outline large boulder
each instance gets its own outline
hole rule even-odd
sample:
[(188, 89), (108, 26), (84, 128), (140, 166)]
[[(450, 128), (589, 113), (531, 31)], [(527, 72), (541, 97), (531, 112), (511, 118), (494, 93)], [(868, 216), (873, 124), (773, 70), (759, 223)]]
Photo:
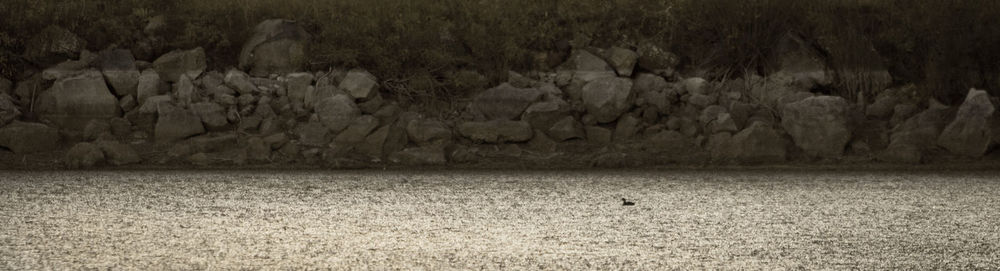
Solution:
[(518, 88), (508, 83), (504, 83), (499, 86), (487, 90), (475, 96), (470, 104), (470, 110), (476, 115), (486, 120), (517, 120), (528, 107), (543, 97), (544, 93), (538, 89), (532, 88)]
[(316, 103), (315, 108), (316, 113), (322, 123), (333, 132), (337, 133), (343, 130), (349, 126), (353, 120), (361, 115), (361, 111), (355, 103), (353, 98), (346, 95), (339, 94), (331, 97), (325, 98)]
[(286, 89), (288, 98), (294, 110), (304, 110), (305, 106), (305, 96), (307, 92), (312, 85), (315, 76), (311, 73), (295, 73), (287, 75)]
[(98, 146), (92, 143), (84, 142), (75, 145), (66, 152), (64, 160), (65, 164), (70, 168), (87, 168), (92, 167), (105, 160), (104, 154)]
[(49, 25), (33, 37), (26, 41), (24, 55), (26, 59), (42, 66), (49, 66), (67, 60), (76, 58), (81, 51), (85, 49), (87, 42), (68, 30), (55, 25)]
[(142, 72), (139, 77), (136, 92), (136, 98), (137, 102), (140, 106), (144, 104), (147, 98), (162, 94), (160, 90), (166, 87), (166, 83), (161, 80), (159, 74), (155, 70), (147, 69)]
[(772, 163), (785, 162), (787, 155), (786, 142), (777, 132), (768, 125), (762, 122), (755, 122), (749, 126), (732, 137), (732, 138), (726, 146), (725, 157), (743, 163), (753, 164), (756, 163)]
[(633, 105), (632, 100), (634, 95), (632, 89), (633, 85), (632, 81), (626, 78), (603, 78), (592, 81), (584, 86), (582, 94), (583, 103), (588, 113), (594, 116), (598, 123), (608, 123), (617, 120), (620, 115), (628, 110)]
[(457, 128), (458, 132), (463, 136), (477, 142), (496, 143), (506, 143), (525, 142), (531, 139), (533, 132), (531, 125), (525, 121), (493, 120), (495, 121), (477, 122), (465, 122), (460, 124)]
[(177, 107), (168, 103), (162, 103), (157, 108), (158, 119), (155, 126), (155, 137), (158, 142), (173, 142), (204, 133), (205, 131), (201, 118), (192, 111)]
[(190, 105), (190, 109), (200, 118), (206, 129), (214, 131), (218, 131), (221, 130), (229, 125), (225, 108), (213, 102), (201, 102)]
[(964, 102), (959, 108), (955, 118), (942, 132), (937, 141), (938, 145), (942, 146), (955, 154), (972, 157), (979, 157), (983, 155), (992, 143), (991, 118), (995, 111), (994, 105), (992, 104), (988, 93), (984, 90), (970, 89)]
[(636, 94), (636, 106), (650, 105), (655, 107), (659, 113), (667, 113), (671, 104), (669, 92), (671, 88), (670, 84), (662, 77), (649, 73), (639, 73), (633, 80), (633, 88)]
[(786, 105), (782, 113), (782, 126), (792, 137), (797, 146), (804, 150), (806, 154), (813, 157), (830, 158), (836, 158), (841, 156), (852, 134), (849, 129), (847, 116), (848, 104), (843, 98), (832, 96), (818, 96), (804, 99), (804, 100)]
[(356, 99), (368, 99), (378, 95), (378, 83), (376, 77), (363, 69), (354, 69), (349, 71), (339, 85), (339, 88), (344, 91), (352, 97)]
[(97, 71), (92, 70), (80, 75), (56, 81), (50, 89), (42, 93), (39, 97), (36, 110), (42, 118), (50, 121), (60, 127), (72, 130), (82, 130), (90, 119), (107, 119), (119, 116), (120, 112), (118, 101), (108, 88), (101, 73)]
[(304, 146), (317, 147), (322, 147), (327, 145), (330, 141), (329, 134), (330, 134), (329, 129), (319, 122), (307, 122), (296, 127), (294, 133), (299, 139), (299, 143)]
[(41, 123), (31, 123), (15, 121), (1, 128), (0, 129), (0, 147), (4, 147), (18, 154), (23, 154), (49, 151), (57, 149), (60, 136), (58, 130)]
[(388, 125), (377, 129), (366, 137), (362, 143), (357, 146), (358, 152), (376, 158), (383, 158), (387, 155), (402, 150), (405, 146), (407, 142), (406, 133), (404, 129), (397, 125)]
[(619, 76), (626, 77), (631, 77), (635, 66), (639, 58), (639, 54), (631, 50), (619, 47), (612, 47), (605, 52), (605, 58), (607, 61), (614, 69)]
[(936, 145), (938, 138), (942, 131), (955, 114), (953, 109), (933, 101), (930, 107), (893, 128), (890, 137), (890, 142), (886, 149), (876, 157), (882, 161), (896, 163), (918, 163), (922, 161), (923, 154), (929, 149)]
[(189, 50), (175, 50), (161, 56), (154, 61), (152, 67), (161, 77), (161, 79), (167, 82), (176, 82), (180, 80), (181, 75), (186, 75), (190, 78), (198, 78), (207, 67), (206, 60), (206, 55), (202, 47)]
[(549, 97), (544, 100), (536, 102), (525, 109), (521, 119), (531, 124), (533, 128), (540, 129), (544, 131), (549, 129), (556, 123), (565, 117), (570, 115), (571, 111), (570, 105), (562, 99), (558, 97)]
[(272, 74), (285, 74), (301, 70), (307, 59), (306, 52), (310, 37), (309, 33), (295, 21), (280, 19), (271, 19), (259, 23), (254, 29), (254, 34), (243, 46), (239, 60), (239, 69), (248, 70), (253, 76), (266, 76)]
[(99, 65), (102, 73), (109, 84), (118, 96), (124, 96), (129, 95), (136, 96), (140, 77), (140, 73), (136, 66), (135, 59), (130, 50), (124, 49), (113, 49), (100, 52)]

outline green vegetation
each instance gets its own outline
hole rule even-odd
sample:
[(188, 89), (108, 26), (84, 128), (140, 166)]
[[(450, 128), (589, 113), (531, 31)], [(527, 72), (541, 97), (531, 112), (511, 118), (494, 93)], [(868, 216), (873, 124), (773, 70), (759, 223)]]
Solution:
[[(840, 67), (869, 67), (880, 62), (888, 66), (897, 82), (920, 82), (927, 94), (952, 102), (972, 86), (989, 89), (996, 95), (1000, 63), (1000, 25), (993, 21), (1000, 16), (1000, 2), (975, 0), (916, 1), (910, 0), (759, 0), (740, 1), (720, 0), (476, 0), (409, 1), (405, 0), (178, 0), (174, 1), (140, 0), (101, 1), (89, 0), (6, 0), (0, 14), (0, 62), (4, 76), (12, 77), (26, 64), (16, 56), (24, 49), (24, 41), (49, 24), (62, 25), (86, 39), (91, 50), (98, 50), (114, 44), (130, 48), (140, 37), (146, 17), (165, 14), (169, 25), (161, 51), (177, 48), (205, 47), (217, 67), (233, 65), (241, 45), (255, 24), (267, 18), (290, 18), (304, 23), (317, 39), (311, 50), (311, 70), (339, 66), (360, 66), (373, 71), (379, 78), (404, 81), (411, 78), (432, 78), (442, 83), (450, 70), (473, 68), (500, 80), (508, 69), (520, 70), (538, 68), (537, 54), (555, 50), (560, 42), (605, 46), (616, 45), (631, 46), (644, 41), (656, 42), (683, 57), (687, 70), (705, 70), (709, 76), (732, 76), (746, 70), (766, 73), (770, 51), (781, 36), (789, 31), (805, 34), (830, 54), (831, 62)], [(437, 95), (458, 95), (459, 88), (446, 88)], [(866, 53), (873, 46), (881, 56)]]

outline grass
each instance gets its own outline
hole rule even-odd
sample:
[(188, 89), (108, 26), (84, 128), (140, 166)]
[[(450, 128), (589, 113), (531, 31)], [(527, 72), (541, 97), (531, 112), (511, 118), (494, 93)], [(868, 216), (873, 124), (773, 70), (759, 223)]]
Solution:
[[(995, 172), (849, 172), (791, 171), (600, 171), (580, 172), (420, 171), (262, 172), (258, 171), (0, 172), (0, 269), (297, 269), (327, 267), (339, 269), (676, 269), (1000, 269), (1000, 183), (995, 181)], [(621, 207), (621, 196), (637, 202), (635, 207)]]
[[(975, 0), (923, 1), (899, 0), (838, 0), (834, 1), (766, 0), (737, 1), (723, 0), (617, 0), (610, 1), (452, 0), (428, 1), (383, 0), (360, 1), (344, 0), (189, 0), (167, 1), (143, 0), (102, 1), (96, 0), (7, 0), (0, 17), (0, 74), (15, 78), (29, 65), (18, 56), (31, 36), (50, 24), (64, 26), (86, 39), (91, 50), (99, 50), (113, 44), (131, 49), (141, 38), (145, 18), (166, 14), (169, 26), (159, 54), (174, 48), (206, 47), (213, 65), (222, 68), (234, 65), (238, 52), (255, 24), (267, 18), (287, 18), (302, 22), (317, 39), (310, 49), (310, 69), (319, 70), (334, 67), (365, 67), (382, 79), (402, 81), (412, 78), (432, 78), (441, 82), (412, 91), (429, 93), (432, 98), (460, 96), (476, 90), (448, 84), (448, 72), (474, 68), (496, 80), (504, 80), (507, 70), (537, 69), (536, 55), (554, 51), (560, 42), (568, 41), (579, 46), (634, 46), (644, 41), (661, 45), (683, 57), (688, 70), (708, 70), (713, 77), (746, 70), (767, 72), (771, 50), (788, 31), (802, 33), (827, 52), (831, 62), (843, 71), (855, 71), (885, 64), (892, 73), (894, 82), (922, 83), (925, 94), (949, 102), (960, 101), (970, 86), (990, 90), (997, 96), (1000, 83), (1000, 25), (992, 23), (1000, 14), (1000, 2)], [(885, 78), (849, 77), (830, 92), (850, 97), (863, 93), (870, 98), (886, 84)], [(855, 82), (851, 80), (876, 80), (871, 82)]]

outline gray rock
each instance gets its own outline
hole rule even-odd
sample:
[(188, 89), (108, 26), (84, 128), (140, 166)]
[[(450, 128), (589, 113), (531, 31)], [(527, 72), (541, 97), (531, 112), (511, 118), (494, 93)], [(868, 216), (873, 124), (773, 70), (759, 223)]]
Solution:
[(708, 95), (708, 83), (705, 79), (698, 77), (694, 77), (692, 78), (688, 78), (682, 81), (681, 83), (686, 93), (695, 94)]
[(420, 146), (437, 146), (446, 145), (452, 141), (452, 134), (451, 129), (439, 120), (425, 119), (409, 121), (405, 128), (410, 140)]
[(631, 115), (626, 114), (619, 119), (616, 125), (616, 127), (613, 133), (613, 140), (616, 142), (623, 142), (632, 139), (638, 132), (639, 128), (640, 120), (636, 118)]
[(362, 143), (357, 146), (358, 153), (359, 152), (374, 158), (382, 158), (385, 154), (384, 149), (385, 144), (391, 133), (393, 128), (397, 128), (397, 133), (404, 133), (404, 141), (405, 139), (405, 132), (392, 125), (388, 125), (377, 129), (366, 137)]
[(470, 111), (486, 120), (517, 120), (528, 107), (534, 103), (541, 100), (544, 94), (542, 91), (532, 88), (518, 88), (506, 83), (499, 86), (489, 89), (475, 96), (470, 105)]
[(763, 163), (778, 163), (786, 161), (787, 157), (787, 143), (779, 133), (768, 125), (761, 122), (755, 122), (745, 129), (734, 135), (724, 149), (727, 149), (725, 158), (733, 159), (738, 162), (750, 164)]
[(161, 81), (160, 77), (156, 71), (151, 69), (148, 69), (143, 71), (139, 77), (137, 87), (137, 94), (136, 99), (140, 106), (145, 103), (147, 98), (159, 95), (161, 94), (160, 90), (162, 85), (166, 83)]
[(138, 152), (132, 146), (113, 141), (98, 141), (97, 145), (103, 153), (108, 163), (115, 166), (119, 166), (140, 163), (141, 158)]
[(234, 69), (227, 71), (225, 78), (224, 79), (224, 83), (228, 86), (237, 91), (238, 91), (241, 96), (256, 94), (261, 92), (259, 88), (250, 81), (249, 75), (241, 71)]
[(618, 47), (613, 47), (606, 51), (606, 57), (607, 61), (614, 69), (619, 76), (627, 77), (631, 77), (635, 66), (640, 55), (634, 51)]
[(697, 94), (691, 94), (688, 99), (688, 103), (695, 106), (702, 108), (707, 107), (716, 103), (718, 99), (714, 96), (705, 95), (695, 93)]
[(179, 81), (175, 83), (175, 88), (174, 95), (176, 98), (176, 103), (180, 106), (186, 108), (190, 106), (194, 100), (196, 93), (196, 88), (191, 79), (185, 75), (181, 75)]
[(161, 79), (167, 82), (176, 82), (180, 80), (181, 75), (186, 75), (190, 78), (198, 78), (201, 74), (207, 68), (205, 51), (200, 47), (189, 50), (174, 50), (156, 59), (153, 63), (153, 68), (161, 77)]
[(25, 42), (25, 50), (24, 55), (26, 59), (41, 66), (47, 66), (67, 60), (72, 59), (76, 59), (77, 55), (86, 48), (86, 41), (69, 31), (53, 24), (51, 24)]
[(40, 94), (36, 109), (42, 119), (46, 119), (57, 125), (66, 129), (79, 131), (91, 119), (106, 119), (119, 116), (120, 112), (118, 101), (108, 88), (101, 74), (96, 71), (90, 71), (83, 74), (57, 81), (53, 85), (49, 90)]
[(653, 72), (661, 76), (669, 76), (673, 75), (675, 69), (679, 62), (679, 58), (673, 53), (666, 51), (651, 43), (646, 42), (639, 45), (637, 52), (639, 56), (637, 63), (639, 67)]
[(112, 49), (100, 52), (99, 63), (100, 69), (106, 80), (118, 96), (137, 95), (136, 91), (139, 81), (140, 73), (135, 64), (135, 59), (130, 50), (124, 49)]
[(457, 128), (458, 132), (463, 136), (477, 142), (496, 143), (506, 143), (525, 142), (531, 139), (533, 132), (531, 125), (524, 121), (496, 120), (483, 122), (462, 122)]
[(160, 106), (164, 104), (172, 104), (173, 100), (172, 96), (168, 95), (160, 95), (156, 96), (148, 97), (145, 102), (138, 108), (137, 112), (145, 114), (156, 114), (158, 111)]
[(240, 68), (244, 70), (250, 69), (250, 73), (256, 76), (266, 76), (270, 74), (285, 74), (301, 70), (306, 62), (306, 48), (311, 38), (308, 32), (294, 20), (272, 19), (259, 23), (254, 29), (254, 34), (244, 45), (240, 54), (239, 63)]
[(831, 96), (819, 96), (808, 98), (798, 102), (788, 104), (782, 112), (782, 125), (797, 145), (809, 156), (825, 158), (836, 158), (841, 156), (852, 134), (848, 127), (847, 120), (848, 103), (842, 98)]
[(111, 125), (109, 121), (104, 119), (93, 119), (88, 122), (83, 130), (83, 136), (84, 140), (88, 141), (92, 141), (99, 138), (103, 135), (111, 132)]
[(359, 144), (365, 141), (368, 135), (379, 126), (378, 119), (370, 115), (363, 115), (353, 120), (349, 126), (344, 131), (339, 133), (334, 139), (336, 143), (352, 145)]
[(60, 136), (58, 130), (41, 123), (31, 123), (15, 121), (0, 129), (0, 147), (4, 147), (17, 154), (24, 154), (49, 151), (57, 149)]
[[(89, 69), (91, 65), (91, 60), (84, 60), (71, 60), (62, 62), (44, 69), (41, 74), (42, 79), (47, 81), (58, 80), (79, 75)], [(90, 52), (84, 51), (88, 54)]]
[(547, 132), (555, 141), (565, 141), (571, 139), (581, 139), (586, 137), (586, 134), (581, 123), (571, 116), (565, 116), (554, 124)]
[(343, 95), (335, 95), (335, 96), (323, 99), (315, 104), (315, 111), (321, 122), (334, 133), (338, 133), (346, 128), (353, 120), (361, 115), (361, 111), (354, 102), (353, 98)]
[(889, 89), (880, 93), (872, 104), (867, 107), (866, 114), (868, 117), (880, 119), (891, 117), (894, 112), (894, 109), (896, 105), (903, 101), (903, 99), (897, 95), (897, 91), (893, 89)]
[(202, 102), (198, 103), (192, 104), (190, 108), (192, 112), (198, 116), (206, 129), (212, 131), (219, 131), (229, 126), (229, 123), (226, 114), (225, 108), (217, 104), (210, 102)]
[(246, 151), (248, 160), (255, 162), (265, 162), (270, 161), (272, 150), (271, 146), (263, 141), (260, 137), (249, 137), (246, 142)]
[(359, 109), (365, 114), (375, 114), (380, 109), (381, 109), (385, 102), (381, 94), (377, 94), (370, 98), (365, 101), (358, 103)]
[(158, 108), (158, 119), (155, 126), (155, 137), (158, 142), (173, 142), (204, 133), (205, 130), (200, 117), (192, 111), (177, 107), (163, 102)]
[(605, 78), (595, 80), (584, 86), (582, 96), (583, 102), (586, 109), (589, 114), (593, 115), (598, 123), (608, 123), (617, 120), (620, 115), (628, 110), (633, 105), (632, 100), (634, 95), (632, 89), (632, 81), (624, 78)]
[(0, 93), (0, 128), (10, 123), (18, 118), (22, 114), (18, 106), (16, 106), (14, 98), (5, 93)]
[(885, 150), (878, 154), (876, 158), (880, 161), (891, 163), (920, 164), (923, 157), (923, 149), (912, 144), (904, 143), (891, 143)]
[(964, 102), (959, 108), (955, 119), (943, 130), (936, 143), (955, 154), (970, 157), (980, 157), (984, 155), (992, 143), (991, 119), (996, 111), (990, 100), (989, 94), (985, 90), (970, 89)]
[(668, 91), (671, 87), (663, 77), (648, 73), (639, 73), (633, 80), (634, 83), (633, 88), (636, 93), (636, 106), (642, 106), (648, 104), (656, 107), (660, 113), (667, 113), (670, 107), (670, 101), (668, 97)]
[(293, 107), (302, 110), (306, 107), (304, 105), (306, 92), (312, 85), (314, 78), (313, 74), (309, 73), (294, 73), (287, 76), (287, 95)]
[(545, 131), (551, 128), (557, 122), (570, 115), (570, 105), (560, 98), (556, 97), (551, 97), (544, 100), (536, 102), (525, 109), (521, 119), (530, 123), (533, 128)]
[(611, 143), (613, 134), (613, 132), (609, 129), (598, 126), (585, 126), (584, 129), (586, 133), (587, 140), (592, 144), (596, 144), (605, 145)]
[(65, 156), (64, 161), (69, 168), (87, 168), (92, 167), (105, 160), (104, 154), (98, 146), (92, 143), (84, 142), (75, 145), (70, 149), (67, 152)]
[(441, 165), (447, 163), (447, 158), (443, 147), (437, 146), (428, 146), (424, 147), (420, 147), (410, 148), (390, 154), (388, 160), (393, 163), (407, 165)]
[(346, 92), (352, 97), (356, 99), (368, 99), (373, 97), (378, 94), (378, 83), (376, 77), (365, 70), (359, 69), (353, 69), (347, 73), (346, 76), (340, 83), (338, 88)]
[(319, 122), (309, 122), (296, 126), (295, 133), (299, 139), (299, 143), (304, 146), (317, 147), (322, 147), (327, 145), (330, 141), (329, 134), (330, 134), (329, 129)]

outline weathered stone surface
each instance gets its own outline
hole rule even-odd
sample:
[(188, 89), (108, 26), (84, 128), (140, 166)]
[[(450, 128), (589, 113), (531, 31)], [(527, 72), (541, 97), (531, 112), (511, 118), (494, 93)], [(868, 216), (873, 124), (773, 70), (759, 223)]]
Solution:
[(209, 102), (201, 102), (190, 105), (190, 108), (193, 113), (199, 116), (205, 128), (211, 131), (217, 131), (229, 126), (229, 123), (226, 114), (225, 108), (215, 103)]
[(172, 96), (168, 95), (158, 95), (156, 96), (148, 97), (145, 102), (138, 108), (137, 112), (145, 114), (155, 114), (158, 112), (159, 108), (162, 104), (172, 104), (173, 100)]
[(505, 143), (524, 142), (530, 140), (533, 134), (532, 128), (530, 124), (524, 121), (494, 120), (495, 121), (477, 122), (464, 122), (458, 125), (457, 131), (463, 136), (477, 142), (496, 143)]
[(639, 128), (640, 120), (636, 118), (631, 115), (625, 115), (620, 118), (616, 124), (616, 127), (613, 133), (613, 140), (616, 142), (623, 142), (632, 139), (638, 132)]
[(632, 100), (634, 95), (632, 89), (632, 81), (625, 78), (604, 78), (595, 80), (584, 86), (582, 96), (583, 102), (588, 113), (594, 116), (598, 123), (606, 123), (614, 121), (623, 113), (627, 111), (632, 105)]
[(53, 24), (45, 28), (26, 42), (24, 56), (29, 60), (44, 67), (70, 59), (75, 59), (80, 52), (86, 48), (86, 41), (69, 31)]
[(759, 122), (755, 122), (742, 131), (733, 136), (726, 146), (725, 158), (732, 159), (739, 162), (751, 164), (760, 163), (777, 163), (784, 162), (787, 158), (787, 142), (778, 133), (778, 132), (765, 123)]
[(539, 101), (531, 105), (526, 109), (525, 109), (521, 119), (530, 123), (533, 128), (540, 129), (544, 131), (549, 129), (556, 123), (570, 114), (570, 105), (560, 98), (556, 97), (549, 97), (542, 101)]
[(261, 92), (259, 88), (250, 81), (249, 75), (241, 71), (234, 69), (227, 71), (225, 78), (224, 79), (224, 83), (228, 86), (237, 91), (238, 91), (241, 96), (249, 95)]
[(78, 60), (68, 60), (46, 68), (42, 71), (41, 76), (43, 80), (51, 81), (76, 76), (86, 71), (91, 68), (97, 58), (97, 56), (88, 51), (84, 50), (81, 54), (81, 58)]
[(333, 132), (338, 133), (348, 127), (353, 120), (361, 115), (361, 111), (354, 102), (353, 98), (345, 95), (335, 95), (335, 96), (323, 99), (315, 104), (315, 110), (317, 115), (322, 123)]
[(643, 148), (647, 151), (656, 155), (652, 158), (661, 163), (695, 163), (707, 161), (711, 157), (709, 153), (700, 148), (693, 139), (678, 132), (669, 130), (663, 131), (647, 138)]
[(159, 75), (156, 71), (151, 69), (147, 69), (142, 72), (139, 77), (137, 87), (137, 93), (136, 99), (140, 106), (144, 104), (147, 98), (159, 95), (161, 94), (160, 90), (162, 85), (165, 84), (161, 80)]
[(791, 77), (794, 85), (804, 89), (810, 89), (820, 86), (830, 85), (833, 81), (833, 73), (827, 66), (825, 61), (821, 53), (802, 38), (789, 32), (781, 41), (777, 47), (774, 55), (779, 57), (776, 61), (778, 66), (778, 73), (782, 73)]
[(990, 123), (995, 111), (994, 105), (992, 104), (988, 93), (984, 90), (970, 89), (964, 102), (959, 108), (955, 119), (943, 130), (938, 139), (937, 143), (954, 154), (971, 157), (980, 157), (987, 151), (992, 142), (992, 134)]
[(92, 143), (84, 142), (75, 145), (70, 149), (67, 152), (64, 159), (65, 164), (70, 168), (87, 168), (92, 167), (105, 160), (104, 154), (98, 146)]
[(272, 150), (270, 146), (266, 143), (259, 137), (249, 137), (246, 142), (246, 151), (248, 160), (256, 162), (265, 162), (270, 161)]
[(515, 120), (521, 117), (522, 113), (532, 104), (542, 99), (544, 93), (538, 89), (530, 88), (518, 88), (506, 83), (499, 86), (489, 89), (475, 96), (470, 106), (470, 111), (486, 120)]
[(339, 133), (334, 139), (334, 142), (342, 144), (347, 144), (352, 145), (362, 143), (372, 131), (376, 129), (379, 124), (378, 119), (370, 115), (364, 115), (354, 119), (348, 127), (344, 131)]
[(329, 133), (330, 135), (329, 129), (319, 122), (309, 122), (296, 126), (295, 133), (299, 139), (299, 143), (304, 146), (319, 147), (325, 146), (330, 142)]
[(135, 59), (130, 50), (124, 49), (112, 49), (101, 52), (99, 58), (100, 69), (106, 80), (118, 96), (137, 95), (136, 91), (139, 81), (140, 73), (135, 64)]
[(894, 143), (889, 145), (886, 149), (877, 155), (877, 160), (884, 162), (894, 163), (917, 164), (921, 163), (924, 152), (922, 148), (911, 144), (901, 143)]
[(287, 95), (293, 107), (299, 110), (304, 109), (305, 97), (306, 93), (311, 86), (314, 79), (314, 75), (310, 73), (294, 73), (288, 75), (286, 85), (287, 91)]
[(443, 145), (452, 142), (452, 133), (450, 128), (439, 120), (425, 119), (409, 121), (406, 127), (406, 129), (409, 139), (420, 146)]
[(108, 88), (101, 74), (96, 71), (90, 71), (80, 75), (56, 81), (51, 88), (40, 95), (36, 106), (40, 116), (63, 128), (78, 131), (91, 119), (106, 119), (119, 116), (120, 112), (118, 101)]
[(659, 113), (667, 113), (670, 107), (670, 102), (668, 94), (668, 91), (671, 87), (663, 77), (648, 73), (640, 73), (633, 80), (634, 83), (633, 88), (636, 94), (636, 106), (650, 105), (655, 106)]
[(356, 99), (368, 99), (373, 97), (378, 94), (378, 88), (379, 86), (376, 77), (365, 70), (361, 69), (354, 69), (349, 71), (339, 85), (340, 89), (348, 93), (352, 97)]
[(113, 136), (123, 137), (131, 134), (132, 130), (132, 123), (128, 120), (124, 118), (113, 118), (110, 120), (111, 132)]
[(954, 115), (954, 110), (933, 101), (931, 107), (908, 119), (904, 122), (894, 127), (891, 134), (889, 146), (881, 153), (876, 157), (881, 161), (896, 163), (917, 163), (921, 162), (924, 152), (931, 146), (935, 146), (942, 131)]
[(14, 98), (9, 95), (5, 93), (0, 93), (0, 128), (10, 123), (18, 118), (22, 114), (18, 106), (16, 106)]
[[(358, 152), (376, 158), (382, 158), (387, 153), (384, 153), (384, 148), (386, 141), (389, 137), (391, 131), (394, 127), (393, 125), (389, 125), (377, 129), (366, 137), (362, 143), (357, 146)], [(396, 131), (400, 132), (406, 133), (402, 131)]]
[(389, 161), (393, 163), (408, 165), (439, 165), (447, 163), (447, 158), (443, 147), (437, 146), (428, 146), (424, 147), (409, 148), (398, 152), (392, 153), (389, 157)]
[(16, 121), (0, 128), (0, 147), (4, 147), (17, 154), (23, 154), (49, 151), (57, 149), (60, 136), (57, 129), (48, 126), (40, 123), (31, 123)]
[(613, 47), (606, 51), (606, 57), (607, 61), (614, 69), (619, 76), (627, 77), (631, 77), (635, 66), (640, 55), (634, 51), (619, 47)]
[(96, 143), (103, 153), (108, 163), (115, 166), (133, 164), (141, 162), (141, 158), (138, 152), (132, 146), (113, 141), (100, 141)]
[(693, 78), (688, 78), (682, 81), (681, 83), (686, 93), (695, 94), (708, 95), (708, 83), (705, 79), (698, 77), (691, 77)]
[(126, 95), (119, 100), (119, 107), (121, 108), (122, 112), (126, 112), (131, 111), (137, 107), (138, 105), (137, 101), (136, 101), (134, 96), (130, 95)]
[(555, 141), (563, 141), (576, 138), (577, 139), (585, 138), (586, 134), (581, 123), (571, 116), (566, 116), (554, 124), (547, 132)]
[(175, 90), (173, 94), (176, 98), (175, 102), (180, 106), (185, 108), (189, 107), (194, 100), (196, 93), (196, 88), (191, 79), (185, 75), (181, 75), (181, 77), (177, 83), (175, 83)]
[(562, 66), (562, 68), (570, 71), (574, 80), (579, 80), (584, 83), (600, 78), (615, 77), (615, 71), (606, 61), (595, 55), (585, 50), (574, 50), (569, 58)]
[(90, 141), (95, 140), (102, 136), (103, 134), (110, 133), (111, 125), (109, 121), (105, 119), (91, 119), (85, 126), (83, 130), (83, 136), (84, 140)]
[(548, 136), (541, 130), (535, 129), (531, 140), (527, 143), (527, 147), (531, 149), (539, 152), (548, 153), (552, 153), (557, 151), (558, 146), (558, 142), (555, 141)]
[(306, 48), (311, 37), (307, 31), (295, 21), (280, 19), (271, 19), (259, 23), (254, 29), (254, 34), (243, 46), (239, 60), (240, 69), (249, 70), (254, 76), (266, 76), (270, 74), (285, 74), (301, 70), (306, 61)]
[(198, 78), (201, 74), (207, 68), (205, 51), (200, 47), (189, 50), (174, 50), (156, 59), (153, 63), (153, 68), (161, 77), (161, 79), (167, 82), (176, 82), (180, 80), (181, 75), (186, 75), (190, 78)]
[(646, 42), (640, 44), (637, 51), (639, 57), (637, 62), (638, 66), (662, 76), (669, 76), (673, 75), (675, 68), (679, 63), (679, 58), (673, 53), (666, 51), (651, 43)]
[(586, 133), (587, 141), (593, 144), (607, 144), (611, 143), (613, 135), (613, 131), (609, 129), (598, 126), (585, 126), (584, 129)]
[(798, 102), (788, 104), (782, 113), (782, 126), (794, 140), (797, 146), (804, 150), (807, 155), (824, 158), (836, 158), (841, 156), (847, 143), (851, 137), (851, 132), (848, 128), (847, 117), (848, 104), (843, 98), (831, 96), (819, 96), (808, 98)]
[(287, 134), (282, 132), (279, 132), (262, 138), (265, 144), (269, 146), (273, 150), (277, 150), (281, 148), (290, 141), (290, 140)]
[(163, 103), (157, 108), (158, 120), (155, 126), (155, 137), (158, 142), (173, 142), (193, 136), (204, 133), (205, 130), (200, 117), (191, 111), (174, 106), (168, 103)]

